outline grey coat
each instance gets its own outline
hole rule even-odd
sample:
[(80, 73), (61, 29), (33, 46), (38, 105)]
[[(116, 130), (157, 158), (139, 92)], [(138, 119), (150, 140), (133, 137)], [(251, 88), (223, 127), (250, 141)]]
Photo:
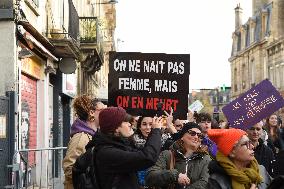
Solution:
[(186, 186), (186, 189), (195, 189), (206, 188), (209, 176), (208, 169), (208, 165), (211, 160), (210, 156), (206, 154), (202, 153), (195, 153), (191, 156), (187, 158), (183, 156), (183, 154), (178, 150), (180, 149), (176, 149), (174, 145), (175, 163), (174, 169), (170, 170), (169, 171), (170, 155), (170, 151), (168, 150), (162, 152), (159, 157), (155, 165), (148, 169), (146, 176), (146, 186), (155, 186), (155, 188), (165, 188), (171, 184), (175, 184), (174, 188), (178, 189), (179, 188), (184, 188), (177, 183), (179, 173), (186, 173), (187, 168), (187, 174), (191, 181), (190, 185)]
[[(209, 164), (209, 168), (210, 176), (208, 182), (207, 189), (233, 189), (232, 186), (230, 177), (223, 168), (219, 165), (217, 161), (213, 161)], [(259, 164), (260, 175), (262, 176), (263, 180), (257, 187), (259, 189), (266, 189), (270, 183), (271, 182), (271, 178), (264, 166), (260, 165)]]

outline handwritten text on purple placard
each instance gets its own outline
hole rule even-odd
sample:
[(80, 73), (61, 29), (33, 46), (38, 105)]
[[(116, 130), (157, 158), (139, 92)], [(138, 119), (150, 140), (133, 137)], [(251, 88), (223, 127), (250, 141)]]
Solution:
[(270, 115), (276, 111), (280, 108), (284, 106), (284, 100), (280, 94), (273, 86), (269, 80), (264, 80), (253, 88), (249, 90), (238, 98), (233, 101), (222, 109), (229, 122), (230, 122), (232, 127), (246, 129), (254, 124), (258, 123), (262, 119)]

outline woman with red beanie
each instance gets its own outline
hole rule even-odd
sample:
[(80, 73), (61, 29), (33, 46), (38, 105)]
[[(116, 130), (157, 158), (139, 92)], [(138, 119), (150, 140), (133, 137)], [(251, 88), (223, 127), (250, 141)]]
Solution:
[(122, 107), (110, 107), (100, 111), (99, 118), (100, 132), (96, 134), (91, 142), (87, 146), (95, 145), (95, 157), (96, 178), (101, 189), (137, 189), (139, 188), (137, 176), (137, 171), (146, 169), (155, 164), (160, 152), (161, 146), (161, 136), (162, 118), (154, 118), (152, 126), (153, 127), (143, 148), (139, 150), (131, 144), (129, 138), (134, 134), (130, 123), (133, 119)]
[(208, 134), (209, 138), (217, 144), (218, 151), (216, 155), (216, 160), (209, 163), (209, 172), (210, 176), (208, 182), (208, 187), (206, 188), (213, 189), (266, 189), (270, 182), (271, 182), (271, 178), (263, 166), (258, 164), (258, 163), (254, 156), (254, 147), (247, 136), (246, 132), (240, 129), (212, 129), (208, 130)]

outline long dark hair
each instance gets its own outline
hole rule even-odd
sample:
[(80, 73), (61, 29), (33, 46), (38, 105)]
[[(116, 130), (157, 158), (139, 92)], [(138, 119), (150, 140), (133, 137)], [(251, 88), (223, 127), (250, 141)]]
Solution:
[[(278, 139), (280, 136), (280, 131), (278, 123), (278, 118), (277, 114), (274, 113), (272, 114), (266, 118), (266, 122), (264, 126), (264, 128), (267, 132), (269, 136), (270, 136), (273, 141)], [(277, 118), (277, 125), (275, 129), (275, 134), (276, 135), (272, 136), (270, 131), (274, 128), (272, 127), (271, 126), (269, 122), (270, 117), (273, 116), (274, 114)]]
[(140, 116), (137, 122), (137, 128), (135, 133), (141, 138), (145, 138), (142, 133), (140, 129), (141, 128), (142, 120), (146, 117), (151, 117), (149, 116)]

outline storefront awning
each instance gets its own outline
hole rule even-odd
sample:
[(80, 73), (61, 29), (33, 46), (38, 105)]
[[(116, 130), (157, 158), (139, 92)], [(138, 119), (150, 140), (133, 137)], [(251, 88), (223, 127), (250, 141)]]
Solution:
[(51, 52), (46, 49), (40, 42), (36, 40), (33, 36), (26, 32), (24, 36), (26, 37), (24, 38), (28, 40), (28, 41), (33, 43), (36, 47), (40, 49), (43, 54), (52, 59), (55, 61), (58, 61), (58, 58), (54, 56)]
[(37, 29), (32, 26), (28, 21), (18, 21), (17, 23), (18, 25), (22, 25), (24, 29), (32, 35), (36, 39), (46, 48), (50, 51), (52, 52), (54, 49), (55, 48), (53, 44), (49, 42), (49, 40), (37, 31)]
[[(55, 61), (58, 61), (58, 58), (55, 56), (53, 54), (49, 49), (50, 49), (54, 48), (52, 44), (43, 36), (35, 29), (32, 27), (34, 29), (31, 29), (30, 24), (25, 23), (25, 28), (23, 24), (20, 24), (20, 28), (18, 28), (18, 32), (21, 36), (21, 39), (25, 40), (28, 47), (29, 48), (32, 50), (35, 48), (44, 56), (51, 59)], [(29, 31), (25, 29), (29, 27)], [(32, 33), (28, 32), (30, 31), (34, 32)], [(44, 43), (41, 43), (42, 42)]]

